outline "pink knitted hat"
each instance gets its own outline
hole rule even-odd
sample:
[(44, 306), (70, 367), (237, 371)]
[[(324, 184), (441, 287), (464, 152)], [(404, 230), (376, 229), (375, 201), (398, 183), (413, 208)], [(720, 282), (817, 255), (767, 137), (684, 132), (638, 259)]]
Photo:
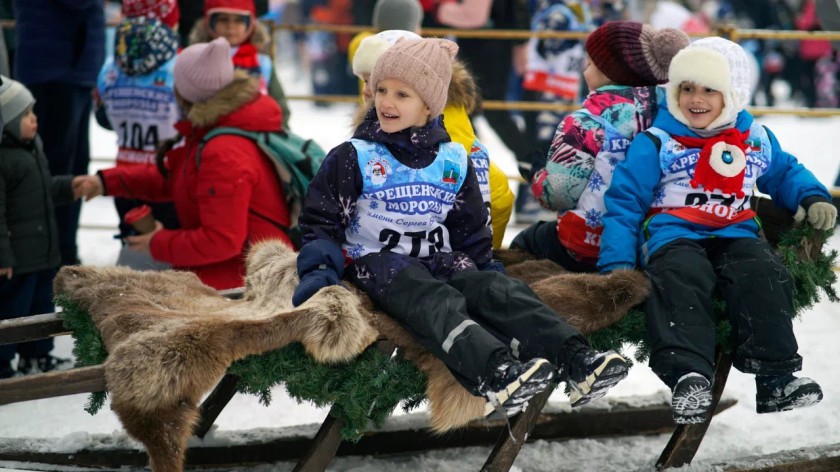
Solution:
[(221, 37), (207, 43), (195, 44), (185, 49), (177, 56), (174, 68), (174, 84), (177, 91), (183, 98), (193, 103), (205, 101), (234, 80), (234, 68), (230, 53), (230, 46), (225, 38)]
[(403, 39), (399, 40), (391, 47), (381, 54), (372, 72), (370, 82), (372, 89), (376, 90), (377, 84), (383, 79), (397, 79), (407, 84), (419, 95), (431, 112), (431, 117), (436, 117), (441, 114), (446, 103), (449, 84), (451, 79), (452, 71), (452, 62), (458, 50), (458, 46), (450, 40), (433, 38), (415, 40)]

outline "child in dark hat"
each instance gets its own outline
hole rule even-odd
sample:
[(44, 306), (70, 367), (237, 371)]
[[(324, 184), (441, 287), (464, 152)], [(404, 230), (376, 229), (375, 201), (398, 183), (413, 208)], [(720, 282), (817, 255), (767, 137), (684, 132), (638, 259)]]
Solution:
[(650, 126), (664, 92), (658, 85), (666, 82), (669, 63), (674, 55), (688, 44), (688, 37), (681, 31), (670, 28), (659, 30), (633, 21), (616, 21), (606, 23), (591, 33), (586, 42), (586, 64), (583, 75), (591, 92), (584, 101), (583, 108), (569, 115), (559, 124), (546, 159), (534, 174), (531, 183), (533, 192), (543, 206), (558, 212), (557, 221), (539, 222), (525, 229), (511, 242), (511, 247), (525, 250), (541, 258), (547, 258), (574, 272), (592, 272), (596, 270), (602, 228), (601, 219), (606, 211), (602, 197), (609, 185), (615, 165), (623, 159), (627, 148), (635, 135)]
[(783, 151), (771, 131), (755, 122), (746, 108), (752, 94), (753, 78), (748, 53), (739, 45), (723, 38), (711, 37), (694, 42), (674, 56), (669, 68), (666, 107), (660, 110), (651, 128), (634, 140), (625, 160), (618, 164), (604, 199), (609, 211), (606, 217), (598, 266), (602, 272), (635, 267), (639, 262), (651, 280), (652, 289), (645, 306), (651, 369), (673, 390), (672, 407), (675, 421), (680, 424), (703, 423), (711, 407), (716, 330), (715, 295), (721, 296), (732, 328), (733, 367), (756, 376), (756, 410), (760, 414), (811, 406), (822, 399), (822, 390), (814, 380), (792, 375), (803, 367), (792, 325), (794, 279), (771, 246), (758, 236), (762, 225), (751, 208), (749, 199), (757, 188), (769, 195), (776, 204), (796, 213), (796, 219), (805, 219), (818, 230), (829, 230), (835, 226), (837, 211), (826, 188), (791, 155)]
[(293, 297), (293, 304), (318, 303), (317, 296), (308, 302), (321, 288), (339, 284), (344, 277), (367, 294), (379, 308), (403, 325), (420, 344), (444, 362), (460, 383), (473, 394), (487, 399), (484, 415), (512, 415), (525, 409), (530, 398), (548, 387), (557, 374), (570, 385), (572, 406), (581, 405), (601, 396), (627, 374), (627, 362), (615, 352), (593, 352), (585, 338), (548, 307), (523, 282), (507, 277), (501, 264), (493, 259), (491, 234), (474, 167), (462, 145), (451, 142), (440, 117), (445, 105), (457, 46), (452, 41), (437, 39), (402, 40), (381, 53), (369, 78), (375, 103), (351, 139), (331, 150), (310, 186), (300, 221), (304, 241), (296, 263), (300, 280)]
[[(40, 138), (37, 134), (37, 118), (33, 111), (35, 101), (29, 90), (17, 81), (2, 76), (0, 91), (0, 114), (4, 123), (2, 141), (0, 145), (0, 320), (53, 312), (55, 308), (52, 299), (52, 283), (60, 261), (54, 205), (69, 204), (79, 197), (72, 189), (72, 176), (50, 176), (48, 164)], [(16, 375), (50, 371), (70, 365), (70, 361), (52, 356), (53, 338), (22, 343), (0, 345), (0, 380)], [(16, 354), (20, 355), (16, 372), (10, 365)]]

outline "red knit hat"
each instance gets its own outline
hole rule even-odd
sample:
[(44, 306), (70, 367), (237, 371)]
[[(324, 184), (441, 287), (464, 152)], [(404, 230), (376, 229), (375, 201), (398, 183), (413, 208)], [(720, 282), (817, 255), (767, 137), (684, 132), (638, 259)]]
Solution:
[(249, 15), (253, 18), (256, 18), (256, 10), (254, 0), (205, 0), (204, 5), (204, 17), (208, 19), (210, 14), (223, 12)]
[(178, 4), (176, 0), (123, 0), (122, 5), (122, 14), (127, 18), (144, 16), (158, 19), (164, 24), (171, 28), (175, 28), (178, 24), (180, 17), (180, 12)]
[(615, 21), (606, 23), (591, 33), (587, 39), (585, 49), (592, 62), (611, 80), (617, 84), (635, 86), (648, 86), (667, 82), (670, 61), (677, 52), (688, 45), (689, 39), (685, 32), (672, 28), (665, 28), (658, 30), (648, 25), (631, 21)]
[(212, 38), (213, 34), (211, 27), (211, 15), (218, 13), (230, 13), (240, 15), (245, 15), (249, 16), (247, 35), (250, 35), (253, 31), (256, 19), (256, 10), (254, 0), (205, 0), (204, 5), (204, 12), (205, 24)]

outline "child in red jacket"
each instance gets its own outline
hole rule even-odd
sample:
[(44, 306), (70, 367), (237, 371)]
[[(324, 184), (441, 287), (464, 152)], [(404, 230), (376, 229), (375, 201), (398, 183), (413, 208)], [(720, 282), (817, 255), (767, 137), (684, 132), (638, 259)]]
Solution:
[(184, 145), (171, 150), (166, 154), (167, 175), (150, 166), (119, 167), (103, 170), (96, 176), (81, 176), (74, 179), (74, 185), (82, 189), (88, 198), (103, 194), (134, 197), (152, 201), (173, 201), (182, 228), (175, 230), (163, 229), (160, 224), (150, 233), (124, 238), (131, 249), (150, 252), (154, 259), (170, 263), (173, 267), (194, 272), (206, 284), (219, 290), (243, 286), (244, 255), (253, 242), (276, 238), (292, 245), (284, 229), (290, 227), (290, 218), (283, 190), (270, 161), (250, 138), (224, 134), (208, 140), (202, 149), (199, 164), (196, 153), (205, 135), (216, 127), (230, 127), (259, 132), (279, 131), (283, 122), (280, 108), (274, 100), (260, 93), (257, 81), (234, 68), (230, 60), (230, 46), (224, 38), (191, 46), (178, 55), (174, 68), (174, 83), (177, 99), (186, 118), (175, 125), (185, 140)]

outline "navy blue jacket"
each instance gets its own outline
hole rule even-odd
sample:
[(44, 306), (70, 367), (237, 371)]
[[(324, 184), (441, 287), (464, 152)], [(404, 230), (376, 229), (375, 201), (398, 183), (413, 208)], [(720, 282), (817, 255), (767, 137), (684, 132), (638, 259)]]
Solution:
[[(325, 265), (342, 277), (343, 267), (335, 267), (340, 264), (341, 246), (345, 240), (347, 213), (353, 208), (363, 188), (363, 179), (355, 147), (348, 141), (332, 149), (325, 159), (318, 173), (310, 184), (299, 223), (302, 230), (302, 247), (298, 260), (299, 274), (303, 275), (314, 268)], [(449, 229), (451, 248), (468, 256), (480, 269), (492, 262), (492, 236), (490, 230), (485, 224), (487, 220), (487, 209), (483, 202), (472, 162), (468, 160), (467, 177), (456, 198), (463, 203), (449, 214), (444, 223)], [(417, 168), (428, 166), (436, 157), (439, 144), (451, 141), (440, 118), (421, 128), (411, 128), (395, 133), (386, 133), (380, 130), (374, 109), (370, 110), (364, 121), (355, 131), (354, 138), (383, 143), (395, 158), (405, 165)], [(449, 265), (449, 261), (438, 260), (434, 264)], [(399, 264), (396, 260), (385, 264)], [(438, 253), (438, 258), (447, 256)]]
[(18, 80), (27, 85), (51, 82), (55, 82), (88, 87), (93, 87), (104, 60), (105, 37), (103, 0), (14, 0), (17, 25), (17, 51), (15, 57), (15, 72)]

